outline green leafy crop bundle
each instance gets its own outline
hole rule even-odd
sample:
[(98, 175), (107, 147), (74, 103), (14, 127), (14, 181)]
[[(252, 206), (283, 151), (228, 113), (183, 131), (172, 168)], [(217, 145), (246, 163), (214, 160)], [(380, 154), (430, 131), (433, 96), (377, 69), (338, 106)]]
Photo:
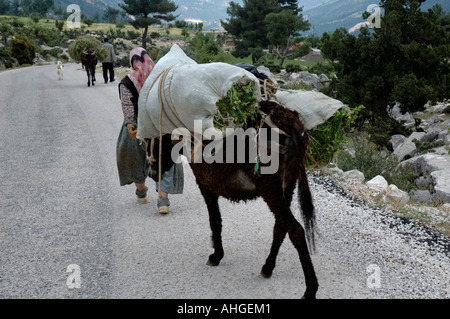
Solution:
[(234, 83), (228, 92), (227, 95), (216, 103), (218, 111), (214, 118), (214, 124), (216, 128), (221, 129), (228, 127), (241, 127), (245, 125), (248, 120), (255, 120), (258, 111), (257, 96), (255, 92), (255, 86), (252, 81), (249, 81), (245, 84), (239, 83)]
[(73, 42), (69, 45), (68, 52), (71, 58), (77, 62), (81, 62), (82, 54), (84, 50), (89, 49), (94, 50), (96, 54), (98, 60), (101, 61), (105, 59), (107, 55), (107, 52), (102, 43), (98, 40), (92, 37), (88, 36), (80, 36)]

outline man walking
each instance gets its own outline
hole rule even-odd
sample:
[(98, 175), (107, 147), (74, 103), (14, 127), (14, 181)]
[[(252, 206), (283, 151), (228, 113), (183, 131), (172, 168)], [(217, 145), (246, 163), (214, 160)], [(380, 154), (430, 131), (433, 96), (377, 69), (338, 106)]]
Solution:
[(106, 36), (104, 39), (104, 48), (105, 46), (107, 52), (107, 56), (104, 61), (102, 61), (103, 76), (106, 85), (108, 82), (108, 71), (109, 73), (109, 78), (110, 82), (115, 82), (114, 64), (116, 60), (116, 56), (115, 54), (113, 45), (108, 42), (109, 40)]

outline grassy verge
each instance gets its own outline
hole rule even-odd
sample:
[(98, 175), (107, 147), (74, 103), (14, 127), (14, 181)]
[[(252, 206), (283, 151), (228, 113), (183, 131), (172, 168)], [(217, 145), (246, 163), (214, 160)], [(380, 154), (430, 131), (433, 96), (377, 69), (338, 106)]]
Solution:
[[(0, 15), (0, 23), (4, 21), (9, 23), (15, 21), (18, 23), (25, 25), (34, 25), (40, 27), (51, 29), (56, 28), (55, 21), (62, 21), (58, 20), (45, 18), (40, 19), (35, 23), (32, 18), (28, 17), (12, 16)], [(107, 33), (111, 31), (117, 32), (117, 30), (121, 30), (123, 32), (133, 31), (136, 32), (137, 30), (132, 26), (128, 24), (124, 24), (123, 26), (119, 27), (115, 24), (109, 23), (98, 23), (96, 22), (90, 25), (90, 26), (85, 23), (81, 22), (81, 28), (87, 31), (94, 32), (100, 32)], [(161, 35), (167, 35), (167, 28), (163, 28), (155, 27), (150, 26), (148, 30), (149, 34), (153, 32), (159, 33)], [(180, 37), (182, 30), (178, 28), (169, 28), (169, 36), (173, 36)], [(66, 23), (64, 23), (63, 31), (69, 30)], [(142, 34), (143, 30), (140, 30), (140, 34)]]

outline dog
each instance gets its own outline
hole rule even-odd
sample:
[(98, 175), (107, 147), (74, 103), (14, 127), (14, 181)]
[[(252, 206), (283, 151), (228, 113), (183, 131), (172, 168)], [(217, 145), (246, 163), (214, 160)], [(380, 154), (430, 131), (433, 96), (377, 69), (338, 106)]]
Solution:
[(58, 80), (63, 80), (63, 71), (64, 67), (61, 61), (59, 59), (57, 63), (57, 68)]

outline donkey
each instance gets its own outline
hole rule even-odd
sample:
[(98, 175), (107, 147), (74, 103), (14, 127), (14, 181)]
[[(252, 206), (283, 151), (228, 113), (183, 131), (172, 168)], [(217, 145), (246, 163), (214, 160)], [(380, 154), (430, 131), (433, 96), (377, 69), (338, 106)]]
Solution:
[(81, 61), (83, 66), (87, 73), (88, 81), (87, 85), (90, 87), (92, 81), (92, 85), (95, 86), (96, 79), (95, 76), (95, 70), (97, 63), (97, 59), (95, 51), (91, 49), (87, 49), (83, 51)]
[[(245, 163), (196, 163), (191, 161), (190, 165), (208, 209), (214, 253), (209, 256), (207, 264), (216, 267), (224, 256), (221, 234), (222, 230), (222, 221), (218, 201), (219, 195), (234, 202), (245, 201), (262, 197), (274, 215), (275, 221), (271, 250), (261, 271), (263, 277), (269, 278), (274, 270), (279, 249), (287, 233), (298, 252), (306, 283), (306, 289), (303, 298), (314, 299), (318, 288), (318, 283), (308, 248), (308, 242), (314, 250), (314, 208), (305, 168), (305, 159), (308, 142), (308, 136), (296, 112), (292, 111), (273, 101), (262, 101), (259, 108), (267, 114), (274, 125), (287, 134), (279, 136), (279, 168), (277, 172), (272, 174), (255, 174), (255, 165), (247, 159)], [(298, 181), (298, 198), (302, 212), (305, 230), (295, 218), (290, 209), (290, 204)], [(249, 126), (255, 127), (256, 123), (262, 123), (261, 118)], [(226, 154), (226, 141), (222, 145), (224, 154)], [(272, 127), (264, 123), (263, 127), (268, 128)], [(235, 157), (237, 153), (236, 147), (234, 151)]]

